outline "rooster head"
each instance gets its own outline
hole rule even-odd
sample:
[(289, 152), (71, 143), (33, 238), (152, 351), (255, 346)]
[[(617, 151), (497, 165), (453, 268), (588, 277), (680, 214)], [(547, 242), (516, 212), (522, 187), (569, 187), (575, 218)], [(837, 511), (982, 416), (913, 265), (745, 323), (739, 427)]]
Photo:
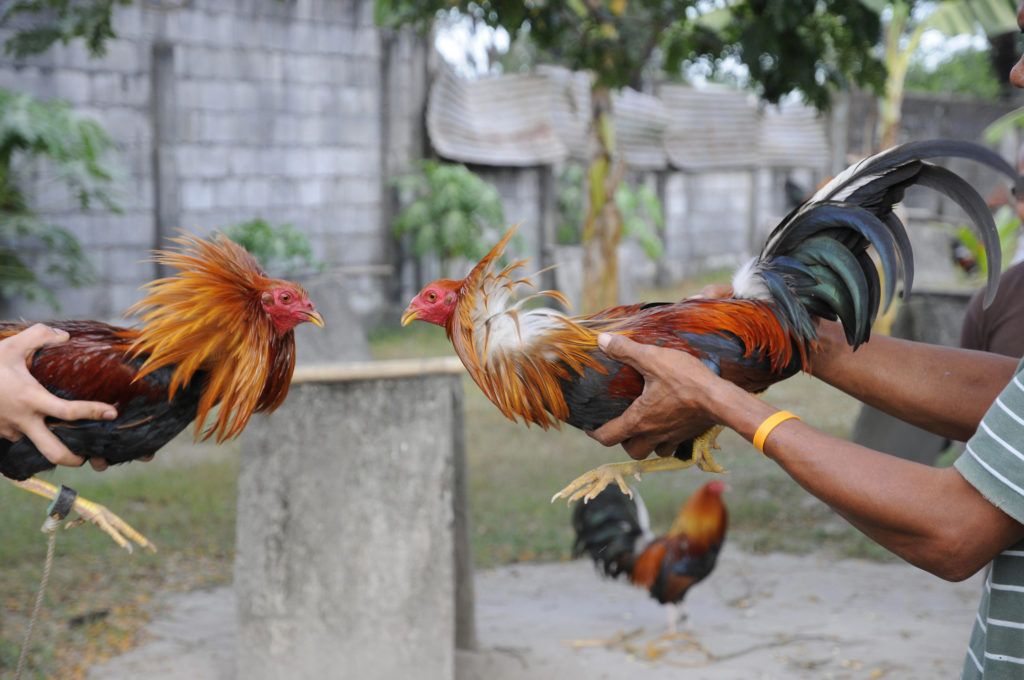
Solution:
[(723, 481), (718, 479), (715, 479), (705, 484), (702, 491), (715, 495), (720, 495), (731, 488)]
[(261, 305), (263, 309), (270, 317), (278, 334), (282, 335), (291, 330), (301, 323), (309, 321), (319, 327), (324, 328), (324, 319), (315, 309), (314, 305), (302, 288), (287, 282), (274, 280), (267, 282), (267, 286), (261, 294)]
[(463, 281), (458, 281), (444, 279), (428, 284), (413, 299), (402, 316), (401, 322), (404, 327), (415, 320), (420, 320), (445, 327), (452, 315), (459, 297), (459, 292)]

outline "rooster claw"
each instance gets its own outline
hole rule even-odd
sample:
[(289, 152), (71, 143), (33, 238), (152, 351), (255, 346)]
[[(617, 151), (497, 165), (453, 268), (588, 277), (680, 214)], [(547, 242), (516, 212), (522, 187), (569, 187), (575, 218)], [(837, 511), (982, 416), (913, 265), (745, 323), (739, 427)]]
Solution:
[[(80, 518), (68, 523), (67, 527), (75, 526), (86, 521), (93, 523), (104, 532), (121, 547), (132, 553), (133, 549), (132, 541), (152, 552), (156, 552), (155, 546), (147, 539), (114, 513), (104, 506), (78, 496), (71, 507), (79, 514)], [(13, 484), (27, 491), (51, 500), (57, 497), (60, 489), (52, 484), (35, 477), (22, 481), (7, 480)]]
[(552, 503), (559, 498), (566, 498), (569, 505), (578, 500), (582, 499), (584, 503), (595, 497), (614, 481), (622, 492), (631, 498), (633, 494), (625, 482), (624, 475), (632, 475), (639, 480), (641, 476), (640, 472), (632, 469), (634, 464), (630, 462), (605, 464), (578, 477), (554, 495), (551, 500)]
[(716, 425), (700, 436), (695, 439), (693, 443), (693, 456), (691, 461), (697, 464), (700, 469), (706, 472), (721, 473), (727, 472), (712, 456), (712, 451), (721, 449), (717, 442), (717, 437), (725, 427), (720, 425)]
[(683, 461), (673, 457), (667, 457), (605, 464), (578, 477), (552, 497), (551, 503), (560, 498), (566, 498), (569, 505), (580, 499), (585, 503), (594, 498), (614, 481), (623, 493), (632, 498), (632, 493), (625, 481), (625, 477), (631, 476), (640, 481), (642, 473), (658, 471), (684, 469), (693, 466), (696, 460)]

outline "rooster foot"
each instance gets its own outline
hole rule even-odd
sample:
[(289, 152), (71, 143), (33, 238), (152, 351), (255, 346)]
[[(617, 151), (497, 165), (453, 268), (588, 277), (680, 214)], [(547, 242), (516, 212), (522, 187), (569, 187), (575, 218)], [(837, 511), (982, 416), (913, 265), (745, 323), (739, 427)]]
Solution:
[(726, 472), (724, 468), (712, 457), (712, 451), (721, 449), (717, 442), (717, 437), (725, 427), (721, 425), (716, 425), (703, 434), (694, 439), (692, 449), (692, 462), (696, 462), (697, 466), (702, 470), (707, 472), (722, 473)]
[(595, 497), (614, 481), (623, 493), (632, 498), (632, 493), (625, 481), (625, 477), (632, 476), (639, 480), (642, 473), (648, 472), (685, 469), (693, 465), (697, 459), (685, 461), (672, 457), (658, 458), (605, 464), (578, 477), (552, 497), (552, 502), (560, 498), (567, 498), (569, 504), (581, 499), (586, 502)]
[[(156, 553), (156, 547), (147, 539), (106, 507), (78, 496), (71, 507), (81, 516), (77, 522), (88, 521), (95, 524), (106, 533), (120, 546), (132, 553), (133, 547), (129, 541), (133, 541), (144, 548)], [(33, 476), (32, 478), (22, 481), (7, 480), (13, 484), (27, 491), (51, 500), (55, 499), (59, 492), (59, 487)]]
[(706, 656), (709, 660), (714, 658), (714, 654), (692, 635), (681, 631), (664, 633), (647, 642), (644, 647), (645, 656), (649, 660), (655, 660), (673, 651), (680, 652), (698, 652)]

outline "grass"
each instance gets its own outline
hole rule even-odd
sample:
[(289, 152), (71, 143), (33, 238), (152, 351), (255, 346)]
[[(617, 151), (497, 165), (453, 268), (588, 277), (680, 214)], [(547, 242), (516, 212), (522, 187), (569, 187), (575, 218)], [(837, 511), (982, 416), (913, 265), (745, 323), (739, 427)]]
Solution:
[[(63, 468), (47, 476), (51, 481), (71, 484), (84, 496), (108, 506), (156, 543), (160, 552), (127, 554), (91, 525), (60, 532), (46, 603), (32, 641), (28, 678), (79, 678), (90, 665), (140, 643), (144, 624), (172, 593), (231, 582), (234, 551), (237, 446), (193, 445), (190, 436), (173, 441), (152, 463), (127, 465), (101, 473)], [(465, 393), (468, 480), (473, 559), (478, 568), (514, 562), (568, 560), (571, 541), (570, 512), (563, 503), (549, 504), (550, 496), (576, 476), (600, 464), (626, 459), (620, 448), (605, 449), (578, 430), (545, 431), (506, 420), (466, 376)], [(755, 552), (828, 550), (837, 555), (884, 558), (886, 554), (865, 539), (732, 432), (724, 432), (717, 458), (729, 471), (730, 542)], [(48, 503), (9, 485), (0, 484), (0, 512), (4, 519), (0, 559), (0, 676), (14, 667), (39, 582), (47, 542), (39, 530)], [(857, 413), (857, 403), (820, 382), (800, 375), (769, 390), (766, 400), (800, 414), (804, 420), (838, 436), (847, 436)], [(407, 327), (375, 330), (369, 340), (376, 359), (452, 354), (443, 330), (422, 323)], [(695, 470), (650, 475), (637, 485), (649, 507), (655, 530), (667, 528), (684, 499), (709, 477)], [(706, 282), (725, 279), (711, 276), (681, 289), (648, 295), (646, 299), (673, 299), (697, 292)]]
[[(172, 593), (230, 582), (233, 567), (237, 453), (229, 448), (194, 447), (204, 453), (201, 461), (185, 452), (186, 463), (175, 462), (176, 454), (193, 448), (189, 439), (175, 441), (153, 463), (128, 465), (98, 475), (90, 470), (62, 468), (44, 476), (55, 483), (65, 483), (77, 489), (83, 497), (104, 503), (158, 545), (157, 554), (137, 550), (130, 555), (91, 525), (58, 531), (53, 565), (43, 607), (33, 637), (24, 678), (82, 677), (86, 667), (140, 643), (142, 630), (151, 613)], [(7, 484), (0, 484), (0, 513), (4, 520), (3, 539), (0, 543), (0, 675), (14, 670), (41, 577), (46, 551), (46, 537), (39, 531), (48, 502)]]

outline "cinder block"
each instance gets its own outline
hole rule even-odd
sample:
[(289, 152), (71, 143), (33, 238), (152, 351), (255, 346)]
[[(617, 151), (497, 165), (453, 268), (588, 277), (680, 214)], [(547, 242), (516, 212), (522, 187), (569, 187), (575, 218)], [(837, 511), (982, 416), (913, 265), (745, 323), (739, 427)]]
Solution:
[(100, 62), (92, 61), (94, 65), (102, 64), (103, 68), (129, 74), (148, 73), (150, 62), (150, 44), (143, 42), (137, 42), (130, 40), (120, 39), (109, 41), (106, 46), (106, 54)]
[(215, 199), (215, 204), (221, 208), (234, 208), (242, 205), (242, 180), (234, 176), (230, 176), (219, 180), (214, 183)]
[(119, 6), (112, 16), (112, 21), (115, 33), (122, 39), (137, 39), (142, 37), (142, 30), (143, 24), (141, 14), (143, 11), (141, 7), (132, 5), (126, 6)]
[(89, 75), (83, 71), (62, 69), (54, 72), (55, 92), (58, 97), (74, 104), (84, 104), (89, 102), (90, 92)]
[(306, 179), (298, 183), (298, 204), (305, 206), (316, 206), (322, 204), (324, 197), (323, 182), (317, 179)]
[(245, 206), (256, 209), (261, 208), (266, 208), (269, 204), (269, 180), (262, 178), (252, 177), (245, 180), (243, 186), (243, 202)]
[(180, 186), (182, 207), (191, 210), (206, 210), (214, 207), (214, 197), (215, 193), (211, 181), (205, 180), (194, 179), (183, 181)]

